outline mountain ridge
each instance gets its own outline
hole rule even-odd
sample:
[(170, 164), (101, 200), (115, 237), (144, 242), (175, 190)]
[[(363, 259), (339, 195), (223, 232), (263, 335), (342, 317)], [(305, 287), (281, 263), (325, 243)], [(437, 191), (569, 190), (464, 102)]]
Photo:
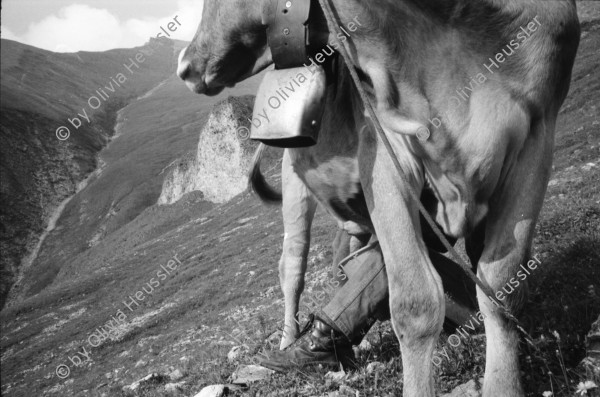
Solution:
[[(0, 167), (2, 200), (5, 204), (0, 212), (2, 227), (0, 242), (2, 253), (0, 265), (0, 305), (4, 304), (11, 285), (18, 277), (23, 259), (34, 250), (54, 211), (62, 201), (75, 192), (78, 184), (96, 169), (96, 154), (106, 145), (113, 133), (117, 111), (133, 98), (145, 92), (172, 73), (176, 50), (170, 41), (150, 41), (146, 47), (113, 50), (98, 54), (92, 53), (59, 54), (14, 42), (2, 39), (2, 77), (1, 90), (2, 94), (0, 124), (4, 144), (0, 150)], [(90, 121), (76, 130), (68, 122), (69, 118), (74, 118), (99, 86), (124, 67), (122, 63), (150, 45), (155, 45), (157, 59), (169, 58), (168, 62), (150, 62), (146, 73), (136, 76), (135, 86), (118, 90), (93, 113), (88, 115)], [(68, 141), (59, 141), (54, 130), (65, 123), (74, 131)], [(45, 64), (45, 68), (34, 67)]]

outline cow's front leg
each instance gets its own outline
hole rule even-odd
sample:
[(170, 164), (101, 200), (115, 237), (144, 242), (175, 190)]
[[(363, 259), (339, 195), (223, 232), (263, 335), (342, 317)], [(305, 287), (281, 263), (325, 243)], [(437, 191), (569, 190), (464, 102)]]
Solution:
[[(409, 196), (387, 152), (368, 136), (362, 146), (360, 156), (361, 178), (375, 231), (380, 241), (389, 281), (390, 307), (393, 328), (399, 340), (402, 354), (404, 386), (403, 393), (404, 397), (434, 397), (432, 357), (443, 323), (445, 311), (443, 289), (441, 279), (433, 267), (422, 239), (417, 206)], [(420, 193), (422, 186), (422, 168), (407, 156), (403, 156), (403, 172), (416, 191)], [(401, 150), (405, 150), (404, 137), (396, 137)]]
[(279, 265), (280, 284), (284, 295), (285, 306), (284, 327), (280, 348), (283, 349), (295, 341), (299, 333), (298, 319), (299, 301), (304, 288), (304, 279), (307, 266), (307, 259), (310, 242), (310, 230), (317, 204), (315, 199), (293, 169), (287, 149), (284, 154), (282, 165), (282, 188), (283, 204), (282, 208), (284, 228), (284, 235), (283, 250)]
[[(530, 258), (530, 249), (536, 223), (543, 201), (551, 170), (554, 126), (554, 120), (546, 122), (542, 120), (534, 123), (519, 155), (511, 164), (505, 166), (509, 171), (501, 188), (490, 202), (490, 207), (485, 230), (485, 242), (478, 269), (478, 276), (490, 286), (496, 297), (516, 315), (527, 298), (527, 287), (529, 278), (534, 277), (540, 261)], [(519, 340), (516, 326), (505, 318), (484, 292), (478, 289), (479, 305), (483, 314), (486, 332), (486, 363), (483, 396), (519, 397), (524, 395), (519, 368), (518, 350)], [(524, 129), (529, 126), (528, 122), (523, 122)]]

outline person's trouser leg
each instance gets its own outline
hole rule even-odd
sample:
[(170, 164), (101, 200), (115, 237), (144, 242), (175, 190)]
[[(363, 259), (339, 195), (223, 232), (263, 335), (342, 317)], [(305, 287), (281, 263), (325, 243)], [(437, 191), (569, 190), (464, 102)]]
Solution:
[[(343, 266), (342, 270), (345, 277), (345, 282), (339, 289), (328, 304), (317, 314), (327, 323), (344, 334), (352, 343), (358, 343), (377, 319), (389, 319), (388, 288), (388, 281), (382, 254), (379, 245), (375, 243), (374, 247), (358, 255)], [(377, 242), (373, 238), (372, 242)]]
[(336, 235), (332, 244), (333, 256), (331, 272), (331, 280), (338, 283), (339, 285), (338, 289), (345, 284), (348, 278), (343, 274), (343, 270), (339, 268), (339, 264), (352, 253), (367, 245), (372, 235), (368, 233), (357, 235), (350, 235), (347, 231), (340, 227), (338, 227)]
[[(382, 253), (378, 244), (371, 249), (361, 254), (343, 266), (343, 272), (347, 279), (345, 283), (338, 290), (327, 305), (319, 312), (318, 316), (329, 325), (342, 333), (354, 344), (358, 344), (376, 320), (384, 321), (390, 318), (389, 303), (388, 280)], [(433, 265), (441, 277), (446, 295), (446, 326), (451, 328), (465, 323), (476, 307), (475, 298), (475, 285), (464, 273), (458, 264), (439, 253), (430, 249), (428, 253)], [(377, 241), (373, 238), (371, 242)]]

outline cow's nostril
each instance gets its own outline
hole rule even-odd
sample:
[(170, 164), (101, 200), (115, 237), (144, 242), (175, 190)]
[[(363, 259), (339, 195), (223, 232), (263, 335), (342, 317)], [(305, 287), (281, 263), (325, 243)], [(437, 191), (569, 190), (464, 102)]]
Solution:
[(191, 72), (191, 63), (187, 61), (184, 61), (179, 63), (177, 71), (177, 75), (183, 80), (187, 80), (190, 76)]

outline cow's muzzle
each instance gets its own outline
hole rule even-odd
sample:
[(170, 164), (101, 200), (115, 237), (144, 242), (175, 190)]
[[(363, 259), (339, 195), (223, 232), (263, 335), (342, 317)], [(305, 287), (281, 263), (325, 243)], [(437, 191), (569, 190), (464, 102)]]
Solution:
[(225, 87), (216, 82), (213, 76), (206, 74), (206, 63), (204, 63), (203, 67), (197, 67), (197, 62), (188, 59), (187, 54), (187, 47), (180, 52), (178, 63), (177, 74), (186, 84), (191, 91), (198, 94), (204, 94), (210, 96), (218, 95)]

